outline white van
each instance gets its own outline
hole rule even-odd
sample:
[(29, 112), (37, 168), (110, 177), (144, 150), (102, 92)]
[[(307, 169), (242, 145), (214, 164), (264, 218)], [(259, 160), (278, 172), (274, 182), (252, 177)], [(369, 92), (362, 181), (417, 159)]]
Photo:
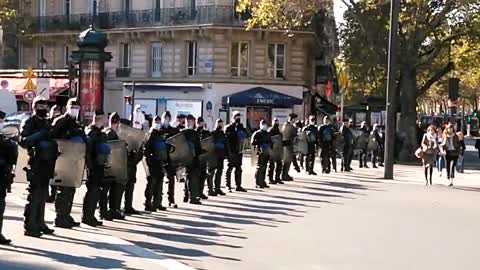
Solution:
[(17, 104), (15, 94), (9, 91), (4, 89), (0, 89), (0, 111), (4, 111), (8, 116), (9, 114), (17, 112)]

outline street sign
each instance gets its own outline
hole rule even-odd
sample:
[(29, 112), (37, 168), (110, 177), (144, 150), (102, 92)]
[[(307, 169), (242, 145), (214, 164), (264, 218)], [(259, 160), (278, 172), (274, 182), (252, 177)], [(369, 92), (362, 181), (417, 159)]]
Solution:
[(33, 90), (28, 90), (23, 93), (23, 97), (24, 101), (28, 103), (32, 103), (34, 99), (36, 96), (36, 92)]

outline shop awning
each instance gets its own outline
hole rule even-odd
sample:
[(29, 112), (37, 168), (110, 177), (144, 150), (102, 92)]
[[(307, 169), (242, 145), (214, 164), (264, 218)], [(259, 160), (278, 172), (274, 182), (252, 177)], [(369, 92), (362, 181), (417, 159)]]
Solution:
[[(165, 83), (145, 82), (135, 82), (135, 91), (159, 91), (163, 90), (168, 91), (178, 91), (182, 92), (195, 91), (200, 91), (204, 89), (203, 84), (195, 83)], [(126, 82), (122, 85), (128, 90), (132, 90), (132, 82)]]
[(336, 114), (337, 110), (337, 105), (336, 105), (332, 103), (327, 99), (319, 95), (318, 94), (315, 98), (315, 106), (316, 110), (317, 110), (323, 114), (328, 115), (332, 115)]
[(290, 106), (303, 104), (303, 99), (298, 98), (277, 92), (266, 88), (260, 87), (256, 87), (230, 95), (224, 96), (222, 99), (222, 104), (232, 106), (260, 105)]

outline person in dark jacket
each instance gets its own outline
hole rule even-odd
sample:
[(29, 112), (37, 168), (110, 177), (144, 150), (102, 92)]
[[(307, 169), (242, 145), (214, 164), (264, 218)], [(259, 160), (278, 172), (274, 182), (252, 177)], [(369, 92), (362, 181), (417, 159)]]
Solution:
[(28, 202), (25, 208), (25, 216), (24, 227), (26, 236), (39, 237), (43, 234), (53, 234), (53, 230), (47, 227), (44, 220), (46, 199), (48, 198), (49, 179), (53, 178), (56, 160), (58, 156), (58, 146), (54, 140), (50, 137), (51, 127), (47, 117), (48, 111), (47, 101), (43, 97), (39, 96), (33, 100), (32, 106), (35, 113), (22, 125), (20, 134), (21, 136), (20, 146), (27, 149), (30, 158), (28, 162), (29, 168), (26, 169), (29, 185), (28, 189), (29, 194), (27, 198)]
[[(367, 164), (367, 160), (368, 152), (367, 148), (368, 146), (368, 140), (367, 143), (363, 144), (362, 145), (358, 155), (359, 163), (359, 168), (369, 168)], [(361, 123), (360, 127), (358, 130), (362, 133), (360, 136), (368, 137), (369, 135), (369, 131), (367, 123), (364, 121), (362, 122)]]
[[(52, 138), (56, 139), (71, 140), (85, 143), (87, 140), (81, 125), (77, 120), (80, 109), (80, 104), (76, 98), (72, 98), (67, 101), (66, 112), (64, 115), (58, 117), (54, 120), (51, 134)], [(55, 226), (68, 229), (74, 227), (80, 226), (80, 222), (75, 222), (71, 214), (76, 187), (57, 187), (59, 192), (55, 201), (55, 207), (57, 215), (55, 221)]]
[[(178, 207), (175, 201), (175, 180), (177, 169), (177, 165), (172, 163), (168, 155), (168, 160), (164, 163), (165, 171), (167, 175), (168, 183), (168, 196), (169, 206), (176, 208)], [(162, 128), (165, 132), (166, 138), (167, 139), (179, 133), (180, 129), (176, 127), (172, 127), (171, 122), (171, 114), (168, 110), (162, 114), (162, 118), (161, 120)]]
[(349, 172), (354, 169), (351, 168), (351, 163), (353, 158), (354, 144), (354, 136), (352, 131), (351, 130), (351, 124), (353, 124), (353, 120), (352, 119), (348, 119), (348, 120), (344, 122), (342, 127), (340, 131), (342, 134), (344, 142), (343, 150), (343, 154), (342, 167), (343, 168), (345, 172)]
[(241, 192), (246, 192), (247, 190), (242, 187), (242, 165), (243, 155), (241, 145), (246, 138), (247, 140), (247, 132), (241, 123), (240, 112), (234, 110), (233, 114), (232, 121), (225, 129), (228, 160), (228, 167), (226, 173), (226, 183), (228, 188), (230, 192), (232, 191), (231, 180), (231, 175), (233, 170), (235, 169), (235, 177), (236, 191)]
[(193, 160), (190, 165), (186, 166), (187, 174), (187, 178), (185, 184), (185, 193), (184, 202), (190, 201), (190, 204), (201, 204), (200, 199), (200, 182), (199, 184), (200, 169), (199, 171), (200, 165), (199, 156), (203, 152), (201, 147), (200, 138), (198, 133), (195, 129), (195, 117), (192, 115), (188, 115), (186, 128), (181, 131), (185, 136), (193, 155)]
[(378, 132), (378, 125), (374, 124), (371, 131), (370, 130), (369, 138), (368, 149), (366, 149), (370, 152), (372, 165), (373, 168), (378, 168), (377, 165), (377, 161), (379, 154), (381, 138)]
[[(14, 166), (17, 162), (18, 154), (18, 146), (14, 141), (9, 139), (5, 137), (0, 133), (0, 245), (7, 245), (11, 243), (11, 240), (6, 238), (2, 233), (4, 213), (6, 205), (5, 198), (6, 198), (8, 186), (13, 182), (14, 176)], [(0, 132), (3, 126), (3, 122), (6, 114), (2, 111), (0, 111)]]
[[(214, 194), (213, 187), (213, 179), (212, 177), (208, 177), (211, 173), (207, 165), (207, 161), (205, 160), (200, 160), (200, 166), (199, 185), (200, 195), (201, 199), (208, 199), (208, 197), (204, 194), (205, 182), (209, 182), (207, 183), (208, 189), (208, 193), (210, 194)], [(205, 139), (211, 136), (211, 135), (210, 131), (206, 130), (204, 126), (205, 124), (203, 117), (198, 117), (197, 120), (197, 124), (196, 128), (198, 135), (200, 139), (201, 140)]]
[(306, 161), (305, 172), (309, 175), (318, 175), (314, 172), (315, 156), (318, 145), (318, 142), (319, 138), (318, 129), (316, 125), (316, 120), (314, 115), (310, 115), (309, 117), (308, 124), (304, 129), (305, 135), (306, 133), (307, 143), (307, 148)]
[(270, 154), (272, 143), (270, 135), (268, 131), (268, 123), (264, 120), (260, 120), (260, 129), (253, 134), (251, 143), (253, 147), (258, 148), (257, 154), (258, 156), (256, 169), (255, 173), (256, 187), (259, 188), (267, 188), (269, 187), (265, 181), (266, 173), (268, 162), (270, 158)]
[[(99, 203), (100, 207), (100, 214), (102, 219), (110, 221), (114, 219), (118, 219), (122, 220), (126, 218), (121, 212), (120, 208), (121, 204), (121, 198), (124, 186), (119, 183), (114, 179), (110, 181), (106, 182), (101, 185), (101, 190)], [(119, 127), (120, 121), (120, 117), (118, 113), (115, 112), (110, 114), (109, 119), (109, 125), (103, 131), (106, 135), (108, 141), (115, 141), (119, 140), (117, 132)]]
[[(284, 184), (282, 180), (281, 181), (282, 167), (282, 155), (280, 154), (279, 153), (277, 157), (274, 156), (270, 159), (269, 164), (268, 173), (269, 183), (272, 184)], [(279, 124), (279, 120), (275, 117), (272, 122), (272, 126), (269, 131), (270, 138), (271, 137), (276, 136), (280, 136), (280, 140), (282, 135), (280, 131)], [(279, 151), (283, 152), (282, 148)]]
[(294, 126), (294, 122), (298, 115), (292, 112), (289, 116), (288, 121), (283, 125), (282, 132), (282, 143), (284, 148), (283, 154), (284, 152), (283, 159), (282, 172), (281, 181), (293, 181), (293, 178), (289, 174), (290, 167), (293, 162), (296, 171), (300, 172), (296, 159), (294, 152), (294, 141), (297, 136), (298, 129)]
[(156, 212), (157, 209), (161, 211), (166, 211), (166, 207), (162, 206), (164, 170), (164, 162), (166, 162), (168, 158), (168, 147), (166, 141), (166, 134), (164, 129), (162, 129), (161, 118), (157, 115), (154, 119), (153, 127), (151, 128), (149, 138), (145, 145), (144, 151), (148, 166), (150, 175), (145, 192), (145, 211)]
[(84, 197), (83, 208), (82, 223), (95, 227), (103, 225), (103, 223), (97, 220), (95, 216), (95, 212), (100, 198), (100, 189), (105, 180), (105, 168), (107, 164), (108, 156), (110, 153), (110, 149), (107, 143), (108, 139), (106, 135), (103, 131), (104, 125), (104, 119), (105, 115), (102, 110), (95, 111), (92, 123), (86, 128), (85, 132), (87, 136), (87, 185), (87, 191)]
[(211, 175), (214, 179), (214, 191), (215, 195), (208, 194), (212, 196), (221, 195), (226, 195), (221, 189), (221, 178), (223, 173), (224, 163), (226, 152), (226, 138), (224, 130), (223, 132), (224, 124), (221, 119), (216, 119), (216, 126), (214, 131), (212, 131), (212, 134), (215, 145), (216, 166), (212, 171)]
[[(61, 111), (59, 106), (57, 105), (53, 105), (50, 111), (48, 118), (50, 124), (52, 125), (55, 119), (61, 115)], [(51, 203), (54, 202), (57, 195), (57, 190), (58, 190), (57, 186), (51, 185), (50, 188), (50, 194), (46, 201), (47, 203)]]
[(320, 126), (319, 131), (319, 138), (320, 136), (319, 142), (321, 149), (321, 155), (322, 173), (330, 173), (331, 169), (331, 157), (334, 150), (334, 136), (335, 132), (330, 120), (328, 116), (323, 117), (323, 125)]

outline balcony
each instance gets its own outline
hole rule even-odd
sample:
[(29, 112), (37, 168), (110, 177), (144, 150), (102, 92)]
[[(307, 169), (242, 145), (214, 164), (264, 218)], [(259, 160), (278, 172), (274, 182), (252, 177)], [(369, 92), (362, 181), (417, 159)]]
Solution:
[(248, 18), (248, 14), (242, 14), (236, 13), (233, 6), (218, 6), (199, 6), (192, 8), (188, 7), (184, 8), (169, 8), (161, 9), (139, 10), (127, 12), (118, 12), (100, 13), (95, 17), (91, 14), (78, 14), (51, 16), (34, 17), (33, 29), (37, 33), (57, 32), (66, 31), (82, 31), (95, 21), (95, 26), (100, 29), (128, 28), (143, 27), (172, 26), (210, 24), (227, 25), (242, 25), (244, 20)]

